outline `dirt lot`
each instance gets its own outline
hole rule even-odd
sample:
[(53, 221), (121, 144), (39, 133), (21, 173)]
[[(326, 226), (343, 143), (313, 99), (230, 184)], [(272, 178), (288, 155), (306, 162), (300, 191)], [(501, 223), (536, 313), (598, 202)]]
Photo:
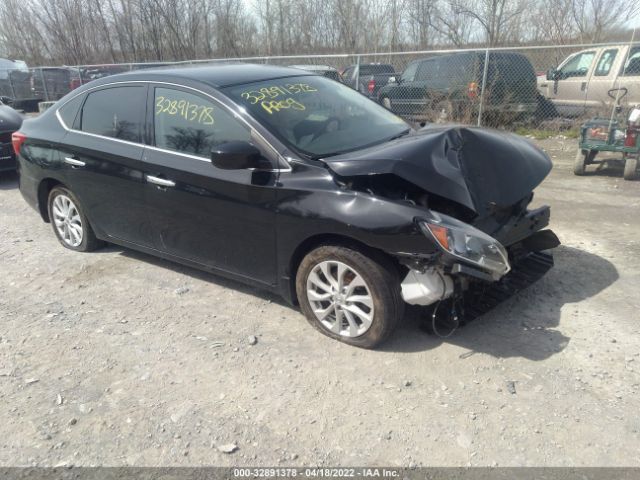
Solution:
[[(576, 140), (551, 139), (540, 142), (554, 159), (555, 169), (538, 191), (534, 203), (552, 205), (552, 226), (564, 243), (556, 252), (556, 266), (543, 280), (444, 341), (420, 331), (418, 318), (410, 315), (389, 344), (379, 351), (364, 351), (332, 341), (313, 331), (298, 311), (287, 306), (274, 296), (141, 254), (113, 247), (88, 255), (62, 249), (50, 229), (20, 197), (15, 175), (2, 174), (0, 187), (0, 465), (440, 465), (555, 465), (640, 465), (640, 182), (625, 182), (613, 171), (578, 179), (571, 172)], [(239, 448), (229, 455), (218, 448), (233, 443)], [(256, 335), (258, 342), (251, 346), (248, 337)]]

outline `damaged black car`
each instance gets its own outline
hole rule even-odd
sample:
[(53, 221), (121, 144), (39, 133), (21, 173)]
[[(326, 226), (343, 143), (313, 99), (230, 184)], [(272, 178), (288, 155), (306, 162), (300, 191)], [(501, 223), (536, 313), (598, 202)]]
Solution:
[(549, 207), (529, 208), (533, 192), (553, 167), (547, 155), (524, 139), (504, 132), (458, 126), (416, 129), (381, 106), (338, 82), (295, 69), (241, 64), (134, 72), (96, 80), (70, 93), (37, 119), (26, 120), (12, 142), (19, 159), (20, 189), (25, 199), (36, 209), (64, 247), (81, 252), (95, 250), (107, 242), (142, 251), (276, 292), (292, 304), (298, 304), (311, 325), (326, 335), (354, 346), (373, 348), (389, 337), (403, 316), (405, 304), (421, 306), (434, 326), (456, 326), (485, 312), (495, 304), (543, 275), (554, 264), (548, 251), (560, 243), (549, 229)]

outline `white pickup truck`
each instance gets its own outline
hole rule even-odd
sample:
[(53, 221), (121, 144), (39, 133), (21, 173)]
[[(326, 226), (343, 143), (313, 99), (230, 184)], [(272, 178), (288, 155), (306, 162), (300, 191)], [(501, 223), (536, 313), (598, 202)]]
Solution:
[(640, 45), (630, 45), (626, 44), (585, 49), (569, 56), (556, 68), (551, 69), (543, 76), (538, 78), (538, 89), (541, 94), (552, 102), (558, 115), (574, 117), (592, 113), (599, 108), (612, 106), (614, 102), (607, 94), (610, 89), (624, 87), (628, 90), (623, 105), (640, 105)]

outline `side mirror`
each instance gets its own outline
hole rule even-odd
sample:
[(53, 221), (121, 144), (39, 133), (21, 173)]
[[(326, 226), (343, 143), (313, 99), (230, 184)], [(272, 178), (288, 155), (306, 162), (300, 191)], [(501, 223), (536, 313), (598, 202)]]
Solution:
[(558, 74), (559, 72), (555, 69), (557, 68), (552, 68), (548, 70), (546, 74), (546, 79), (550, 81), (554, 81), (558, 79)]
[(214, 166), (221, 169), (232, 170), (255, 168), (260, 167), (261, 154), (258, 148), (248, 142), (242, 141), (231, 141), (212, 147), (211, 154), (211, 161)]

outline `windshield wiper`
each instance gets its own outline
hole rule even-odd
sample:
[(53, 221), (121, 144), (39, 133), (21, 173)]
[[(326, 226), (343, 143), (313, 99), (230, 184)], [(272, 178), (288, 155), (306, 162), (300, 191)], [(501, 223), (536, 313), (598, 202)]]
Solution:
[(398, 134), (391, 137), (387, 140), (387, 142), (392, 141), (396, 139), (400, 138), (409, 134), (412, 130), (413, 129), (409, 128), (405, 130), (404, 130)]

